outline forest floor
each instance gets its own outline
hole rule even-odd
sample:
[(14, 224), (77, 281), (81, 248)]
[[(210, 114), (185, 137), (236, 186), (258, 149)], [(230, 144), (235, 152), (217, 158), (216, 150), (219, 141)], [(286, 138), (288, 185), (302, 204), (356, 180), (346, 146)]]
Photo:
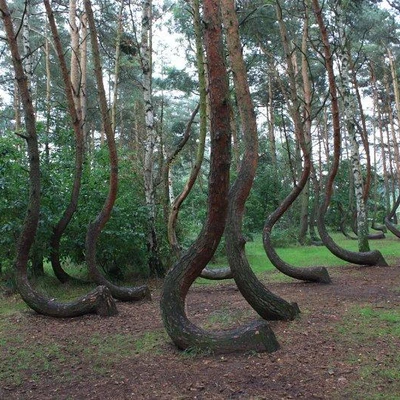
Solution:
[[(256, 353), (218, 355), (178, 351), (171, 343), (163, 328), (159, 310), (160, 284), (153, 283), (153, 302), (118, 303), (119, 316), (104, 319), (94, 315), (71, 319), (55, 319), (41, 316), (27, 310), (0, 317), (0, 399), (57, 399), (208, 399), (400, 399), (400, 267), (358, 267), (350, 266), (329, 268), (333, 281), (330, 285), (313, 284), (290, 281), (268, 283), (276, 275), (266, 273), (261, 277), (270, 290), (288, 300), (297, 302), (301, 310), (301, 316), (293, 322), (270, 322), (282, 348), (272, 354)], [(257, 317), (244, 300), (232, 281), (223, 284), (197, 285), (191, 289), (188, 299), (188, 314), (193, 321), (209, 329), (226, 329)]]

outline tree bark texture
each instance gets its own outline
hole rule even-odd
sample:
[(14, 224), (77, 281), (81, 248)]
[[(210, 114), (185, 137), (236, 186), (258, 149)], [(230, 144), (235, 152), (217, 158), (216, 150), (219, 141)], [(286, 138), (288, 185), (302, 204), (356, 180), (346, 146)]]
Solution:
[[(386, 210), (386, 214), (389, 214), (391, 209), (390, 204), (390, 196), (388, 176), (387, 165), (386, 153), (385, 148), (383, 141), (383, 127), (382, 114), (379, 102), (379, 98), (374, 65), (371, 61), (370, 66), (370, 74), (372, 86), (373, 93), (374, 111), (374, 120), (379, 132), (380, 142), (380, 146), (382, 158), (383, 175), (384, 181)], [(376, 158), (377, 146), (375, 142), (376, 135), (374, 135), (375, 166), (376, 169), (377, 165)], [(377, 187), (375, 187), (375, 199), (376, 195)], [(375, 180), (376, 182), (377, 176)]]
[[(365, 152), (366, 162), (366, 173), (363, 190), (363, 199), (365, 204), (367, 204), (370, 192), (372, 176), (371, 171), (371, 158), (369, 145), (368, 138), (368, 132), (366, 124), (366, 119), (362, 102), (359, 85), (355, 68), (354, 63), (352, 59), (350, 49), (348, 49), (348, 55), (350, 66), (351, 76), (357, 100), (359, 111), (360, 112), (361, 126), (359, 129), (360, 134)], [(356, 120), (353, 121), (357, 124)]]
[(346, 29), (344, 25), (344, 11), (341, 5), (337, 6), (337, 22), (339, 33), (340, 42), (339, 49), (339, 56), (341, 63), (341, 78), (344, 114), (345, 118), (351, 153), (351, 157), (352, 173), (354, 181), (354, 192), (356, 203), (356, 215), (357, 227), (358, 249), (361, 252), (365, 252), (370, 251), (368, 239), (368, 221), (364, 198), (363, 181), (360, 161), (359, 146), (357, 141), (355, 125), (356, 109), (356, 99), (351, 88), (352, 82), (350, 78), (350, 67), (349, 52), (348, 48), (349, 44)]
[(319, 27), (324, 50), (324, 60), (328, 75), (329, 87), (331, 101), (333, 129), (334, 147), (334, 154), (333, 161), (328, 174), (325, 192), (325, 196), (320, 207), (317, 224), (321, 238), (325, 245), (333, 254), (342, 259), (352, 263), (364, 265), (388, 265), (380, 252), (376, 250), (367, 252), (355, 252), (344, 249), (337, 245), (328, 233), (324, 220), (332, 196), (334, 180), (338, 171), (340, 154), (341, 138), (338, 100), (337, 95), (336, 82), (334, 74), (332, 53), (331, 53), (327, 30), (322, 16), (322, 12), (318, 0), (312, 0), (313, 10)]
[[(304, 108), (303, 112), (304, 116), (303, 128), (305, 144), (307, 147), (307, 151), (310, 156), (310, 163), (312, 166), (312, 142), (311, 138), (312, 116), (312, 89), (309, 75), (307, 55), (307, 43), (309, 35), (309, 5), (307, 0), (303, 3), (305, 7), (304, 12), (304, 21), (301, 50), (301, 72), (303, 84), (304, 100)], [(300, 227), (298, 240), (301, 245), (305, 245), (309, 224), (310, 191), (311, 170), (301, 196)]]
[(115, 135), (116, 127), (116, 118), (117, 110), (118, 94), (118, 90), (120, 70), (121, 48), (121, 40), (123, 32), (123, 28), (122, 15), (124, 7), (124, 0), (122, 0), (120, 6), (118, 16), (118, 24), (116, 42), (115, 56), (114, 77), (113, 98), (111, 110), (111, 122), (112, 130)]
[(37, 312), (46, 315), (60, 317), (71, 317), (93, 312), (103, 315), (115, 315), (117, 311), (114, 301), (107, 289), (100, 287), (86, 296), (78, 299), (72, 303), (59, 303), (38, 293), (30, 284), (27, 277), (27, 266), (30, 250), (34, 241), (38, 225), (40, 213), (40, 188), (40, 167), (39, 152), (36, 128), (36, 121), (30, 92), (28, 86), (27, 77), (24, 71), (13, 27), (11, 15), (5, 0), (0, 0), (0, 9), (12, 57), (16, 80), (20, 90), (25, 120), (25, 127), (26, 131), (24, 135), (27, 143), (29, 162), (29, 197), (28, 208), (20, 236), (17, 243), (17, 252), (15, 264), (17, 289), (27, 305)]
[(195, 348), (217, 352), (227, 352), (253, 350), (258, 351), (275, 351), (279, 346), (271, 329), (264, 321), (253, 323), (241, 328), (223, 332), (207, 332), (193, 324), (186, 315), (185, 308), (185, 299), (191, 285), (211, 259), (219, 243), (225, 227), (228, 207), (229, 175), (231, 155), (230, 148), (230, 117), (229, 90), (222, 38), (222, 32), (220, 18), (220, 0), (204, 0), (205, 41), (208, 66), (210, 105), (211, 109), (211, 151), (209, 185), (208, 210), (207, 217), (203, 228), (198, 238), (168, 273), (165, 279), (161, 300), (161, 311), (164, 325), (169, 335), (178, 348), (183, 349)]
[(387, 229), (391, 231), (394, 235), (400, 238), (400, 231), (393, 222), (392, 220), (394, 217), (398, 208), (400, 205), (400, 195), (399, 195), (390, 212), (385, 218), (384, 222)]
[(92, 47), (94, 65), (102, 120), (107, 138), (107, 144), (109, 149), (110, 167), (110, 175), (109, 192), (102, 209), (95, 219), (89, 225), (86, 237), (86, 260), (91, 278), (98, 284), (106, 286), (111, 292), (114, 297), (122, 301), (133, 301), (151, 297), (149, 288), (145, 285), (138, 287), (123, 287), (115, 285), (106, 279), (99, 271), (96, 264), (96, 242), (103, 228), (109, 220), (116, 199), (118, 188), (118, 159), (114, 133), (112, 130), (103, 81), (102, 69), (100, 58), (99, 45), (97, 39), (97, 32), (90, 0), (85, 0), (84, 3), (88, 21)]
[(156, 208), (154, 178), (154, 159), (153, 155), (156, 142), (156, 135), (154, 123), (154, 112), (152, 100), (152, 0), (142, 0), (142, 18), (140, 52), (140, 59), (142, 71), (142, 86), (144, 106), (146, 133), (144, 143), (144, 179), (145, 199), (148, 212), (148, 224), (147, 243), (149, 258), (149, 268), (151, 276), (163, 276), (165, 272), (158, 255), (158, 242), (156, 230)]

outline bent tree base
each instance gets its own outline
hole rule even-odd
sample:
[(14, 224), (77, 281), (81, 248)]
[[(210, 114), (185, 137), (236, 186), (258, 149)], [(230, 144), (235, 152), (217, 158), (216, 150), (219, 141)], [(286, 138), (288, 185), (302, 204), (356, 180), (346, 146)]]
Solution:
[(307, 268), (295, 267), (287, 263), (280, 258), (273, 246), (271, 240), (271, 234), (264, 229), (263, 236), (263, 242), (266, 253), (271, 262), (279, 271), (288, 276), (295, 279), (311, 282), (327, 284), (331, 283), (331, 279), (328, 270), (324, 267), (315, 267)]
[(66, 303), (62, 303), (44, 296), (39, 293), (31, 286), (26, 277), (17, 275), (17, 288), (22, 298), (30, 308), (40, 314), (53, 317), (62, 318), (68, 318), (81, 316), (87, 314), (97, 314), (101, 316), (116, 316), (118, 312), (115, 301), (107, 287), (103, 286), (99, 286), (87, 294), (71, 302)]
[(348, 262), (360, 265), (373, 266), (388, 266), (388, 264), (384, 258), (380, 251), (376, 250), (365, 252), (356, 252), (345, 249), (341, 247), (332, 239), (327, 230), (325, 225), (324, 218), (327, 208), (325, 199), (325, 204), (322, 204), (319, 217), (317, 221), (318, 230), (322, 240), (324, 244), (330, 252), (339, 258)]
[(188, 351), (193, 350), (197, 350), (219, 354), (245, 351), (272, 352), (279, 349), (279, 345), (274, 333), (266, 321), (255, 321), (235, 329), (221, 332), (212, 332), (206, 331), (193, 324), (187, 317), (184, 308), (186, 294), (180, 293), (176, 286), (176, 282), (182, 282), (189, 260), (188, 258), (175, 265), (174, 269), (170, 271), (165, 279), (161, 303), (161, 307), (164, 325), (169, 335), (175, 344), (179, 349)]
[(201, 278), (212, 280), (222, 280), (231, 279), (233, 278), (233, 274), (230, 268), (228, 267), (217, 268), (213, 269), (207, 267), (202, 270), (202, 271), (200, 275)]
[(230, 160), (230, 144), (231, 140), (230, 125), (229, 85), (225, 61), (220, 14), (220, 2), (216, 0), (204, 0), (205, 46), (208, 60), (209, 91), (211, 115), (211, 151), (209, 181), (208, 211), (207, 216), (203, 229), (196, 240), (191, 246), (185, 255), (181, 257), (167, 275), (165, 279), (160, 303), (163, 322), (168, 334), (178, 348), (187, 350), (196, 349), (218, 353), (223, 353), (241, 351), (273, 351), (280, 348), (274, 334), (265, 321), (251, 323), (240, 328), (222, 332), (208, 332), (190, 322), (185, 311), (185, 300), (191, 285), (209, 263), (217, 248), (225, 228), (228, 204)]

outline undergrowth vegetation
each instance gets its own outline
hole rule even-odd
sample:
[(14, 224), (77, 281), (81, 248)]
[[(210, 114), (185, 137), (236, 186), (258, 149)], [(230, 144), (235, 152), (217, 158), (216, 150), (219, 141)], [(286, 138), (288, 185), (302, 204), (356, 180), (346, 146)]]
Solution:
[[(30, 332), (22, 326), (34, 316), (16, 293), (3, 290), (0, 294), (0, 387), (18, 387), (28, 380), (33, 384), (39, 384), (47, 375), (60, 382), (74, 382), (76, 370), (89, 368), (91, 379), (100, 379), (111, 374), (115, 366), (144, 357), (163, 357), (168, 348), (168, 338), (162, 327), (133, 332), (127, 329), (99, 331), (86, 331), (84, 336), (66, 340), (54, 332), (49, 333), (46, 341), (40, 339), (42, 331)], [(343, 393), (350, 399), (396, 399), (400, 390), (400, 356), (398, 350), (400, 339), (400, 308), (388, 302), (378, 303), (357, 302), (353, 300), (344, 315), (332, 322), (331, 336), (326, 339), (347, 348), (346, 359), (339, 361), (357, 374), (358, 380), (348, 384)], [(278, 251), (282, 258), (294, 265), (305, 266), (317, 264), (335, 268), (335, 274), (339, 274), (344, 262), (331, 255), (323, 246), (294, 246), (287, 248), (279, 248)], [(51, 297), (67, 301), (86, 293), (95, 286), (90, 284), (60, 284), (53, 275), (49, 264), (45, 263), (46, 275), (33, 281), (39, 290)], [(276, 271), (266, 257), (260, 235), (254, 235), (253, 240), (247, 243), (246, 251), (253, 269), (265, 282), (292, 282), (293, 280)], [(202, 323), (205, 329), (227, 329), (255, 316), (252, 311), (232, 307), (229, 302), (221, 304), (216, 309), (206, 310), (209, 315)], [(388, 234), (387, 239), (371, 242), (371, 247), (378, 248), (391, 263), (395, 263), (399, 240)], [(314, 310), (309, 306), (303, 309), (299, 320), (290, 323), (290, 329), (295, 336), (301, 333), (304, 322), (314, 314)], [(82, 278), (87, 278), (84, 266), (69, 262), (65, 266), (72, 275)], [(335, 234), (335, 238), (342, 246), (353, 249), (358, 245)], [(224, 285), (224, 283), (198, 279), (196, 283), (198, 289), (205, 285)], [(190, 359), (198, 357), (214, 357), (210, 354), (199, 353), (190, 351)], [(352, 272), (364, 280), (368, 273), (358, 269)], [(222, 256), (214, 262), (219, 268), (227, 263)], [(396, 285), (391, 291), (398, 293), (400, 288)], [(86, 318), (80, 322), (85, 330)], [(332, 363), (337, 362), (332, 353)], [(68, 330), (67, 322), (63, 329)], [(47, 326), (51, 321), (45, 319)]]

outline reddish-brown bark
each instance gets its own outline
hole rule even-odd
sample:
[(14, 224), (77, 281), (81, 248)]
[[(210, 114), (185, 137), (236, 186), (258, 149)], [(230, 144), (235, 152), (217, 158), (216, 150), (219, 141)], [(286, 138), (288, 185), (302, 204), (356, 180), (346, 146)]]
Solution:
[(245, 253), (245, 240), (242, 234), (242, 223), (245, 210), (245, 204), (251, 189), (256, 172), (258, 160), (258, 142), (257, 123), (248, 83), (246, 67), (242, 53), (242, 48), (239, 33), (239, 25), (233, 0), (221, 0), (223, 21), (226, 31), (227, 45), (230, 61), (242, 128), (245, 151), (239, 167), (238, 175), (229, 193), (228, 219), (225, 232), (227, 255), (230, 267), (237, 285), (242, 294), (255, 310), (265, 319), (280, 319), (289, 320), (294, 318), (299, 312), (297, 305), (293, 305), (269, 291), (259, 280), (251, 269)]
[(219, 243), (225, 227), (227, 214), (229, 185), (230, 156), (230, 119), (229, 88), (224, 55), (220, 17), (220, 2), (216, 0), (204, 0), (205, 41), (208, 64), (209, 88), (211, 115), (211, 153), (209, 183), (208, 212), (204, 227), (197, 239), (166, 276), (161, 301), (161, 310), (165, 328), (173, 341), (179, 348), (184, 349), (193, 348), (208, 349), (215, 352), (229, 352), (242, 350), (273, 351), (278, 348), (278, 344), (272, 331), (266, 323), (261, 321), (230, 331), (211, 333), (199, 328), (190, 321), (186, 315), (185, 308), (185, 299), (191, 285), (211, 259)]
[(299, 99), (298, 101), (297, 87), (295, 75), (295, 70), (292, 59), (293, 54), (289, 46), (286, 29), (283, 21), (282, 10), (278, 1), (277, 3), (276, 10), (282, 41), (286, 56), (287, 68), (290, 85), (290, 93), (286, 95), (294, 125), (296, 138), (302, 151), (304, 159), (304, 166), (299, 180), (288, 195), (274, 211), (270, 214), (265, 223), (263, 231), (263, 242), (265, 251), (269, 258), (276, 268), (286, 275), (301, 280), (324, 283), (330, 283), (329, 273), (325, 267), (301, 268), (295, 267), (282, 260), (274, 248), (271, 241), (271, 236), (272, 230), (277, 221), (282, 217), (305, 188), (308, 182), (312, 165), (310, 147), (309, 143), (306, 143), (303, 124), (301, 120)]

